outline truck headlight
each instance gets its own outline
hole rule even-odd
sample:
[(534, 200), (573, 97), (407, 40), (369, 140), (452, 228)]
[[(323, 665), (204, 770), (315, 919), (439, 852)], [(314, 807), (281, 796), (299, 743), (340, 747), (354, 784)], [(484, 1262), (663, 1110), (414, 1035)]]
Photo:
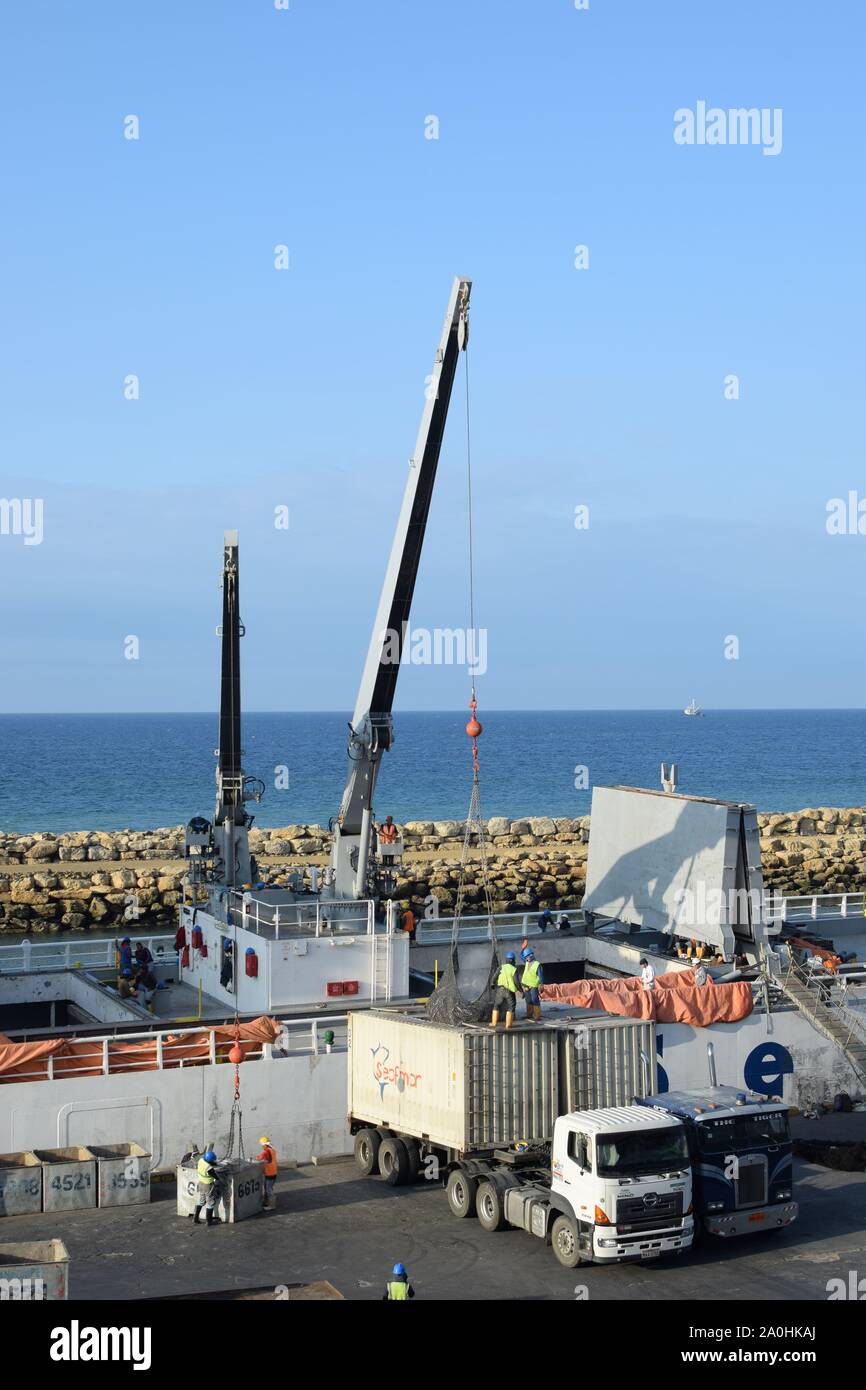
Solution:
[(776, 1200), (782, 1201), (790, 1199), (792, 1195), (791, 1190), (782, 1189), (778, 1189), (776, 1195)]
[(717, 1202), (713, 1202), (707, 1203), (706, 1210), (710, 1212), (722, 1211), (724, 1208), (724, 1204), (721, 1200)]
[(599, 1238), (598, 1243), (599, 1247), (608, 1248), (617, 1246), (617, 1240), (608, 1238)]

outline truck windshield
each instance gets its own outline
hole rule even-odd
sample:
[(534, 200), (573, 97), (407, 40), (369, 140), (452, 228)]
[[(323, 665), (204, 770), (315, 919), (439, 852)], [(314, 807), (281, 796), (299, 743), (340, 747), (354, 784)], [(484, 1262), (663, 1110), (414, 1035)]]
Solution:
[(729, 1152), (757, 1145), (778, 1145), (790, 1142), (788, 1115), (784, 1112), (773, 1112), (748, 1111), (734, 1116), (700, 1121), (697, 1125), (698, 1146), (705, 1153)]
[(688, 1167), (689, 1160), (685, 1130), (681, 1127), (599, 1136), (596, 1142), (598, 1174), (605, 1177), (627, 1177), (645, 1173), (651, 1174)]

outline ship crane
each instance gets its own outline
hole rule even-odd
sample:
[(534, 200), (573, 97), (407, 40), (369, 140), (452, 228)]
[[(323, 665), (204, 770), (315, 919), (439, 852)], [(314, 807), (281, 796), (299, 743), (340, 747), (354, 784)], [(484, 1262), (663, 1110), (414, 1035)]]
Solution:
[(240, 639), (244, 634), (239, 608), (239, 551), (237, 530), (228, 530), (224, 532), (222, 625), (216, 631), (221, 640), (221, 685), (216, 777), (217, 791), (213, 825), (198, 816), (189, 823), (186, 833), (186, 854), (194, 871), (193, 877), (200, 880), (199, 868), (213, 885), (231, 890), (249, 886), (258, 873), (249, 849), (249, 831), (254, 819), (246, 810), (247, 801), (260, 801), (265, 783), (245, 775), (242, 766), (240, 668)]
[(373, 797), (382, 756), (393, 744), (392, 711), (404, 642), (408, 636), (410, 611), (459, 353), (467, 347), (471, 281), (457, 276), (453, 282), (407, 481), (348, 736), (348, 774), (339, 814), (332, 823), (334, 838), (330, 875), (332, 892), (337, 899), (359, 899), (367, 896), (373, 831)]

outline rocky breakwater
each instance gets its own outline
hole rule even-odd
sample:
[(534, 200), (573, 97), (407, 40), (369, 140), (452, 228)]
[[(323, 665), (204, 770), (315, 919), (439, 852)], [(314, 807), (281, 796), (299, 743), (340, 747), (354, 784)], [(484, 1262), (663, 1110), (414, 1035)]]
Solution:
[[(153, 930), (173, 930), (183, 874), (183, 826), (148, 831), (80, 832), (66, 834), (0, 835), (0, 932), (17, 934), (138, 926)], [(576, 907), (583, 897), (590, 818), (529, 817), (521, 819), (498, 817), (487, 822), (493, 900), (496, 911)], [(820, 808), (759, 815), (766, 886), (788, 894), (866, 890), (866, 808)], [(444, 915), (455, 905), (465, 823), (458, 821), (413, 821), (402, 825), (405, 853), (397, 894), (421, 915), (430, 894), (434, 894)], [(292, 825), (277, 829), (252, 829), (251, 842), (264, 882), (281, 883), (288, 868), (327, 863), (331, 845), (330, 832), (316, 825)], [(471, 858), (467, 875), (466, 912), (483, 912), (483, 889), (477, 857)]]

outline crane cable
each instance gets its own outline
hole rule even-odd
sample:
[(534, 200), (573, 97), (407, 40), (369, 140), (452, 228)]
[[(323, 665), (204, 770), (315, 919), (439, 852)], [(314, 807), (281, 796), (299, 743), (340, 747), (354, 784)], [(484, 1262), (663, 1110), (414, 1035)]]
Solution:
[(459, 872), (457, 898), (452, 929), (452, 953), (456, 951), (459, 938), (459, 930), (466, 894), (466, 880), (473, 834), (477, 836), (483, 890), (489, 930), (495, 953), (497, 948), (487, 852), (486, 832), (482, 816), (480, 795), (478, 739), (484, 730), (477, 718), (477, 698), (473, 666), (477, 665), (478, 651), (475, 612), (473, 505), (471, 452), (471, 422), (468, 335), (463, 342), (465, 365), (465, 402), (468, 528), (469, 634), (470, 649), (467, 642), (471, 680), (471, 696), (469, 706), (473, 714), (465, 729), (472, 742), (472, 789), (467, 817)]
[[(228, 1053), (228, 1059), (234, 1068), (233, 1100), (231, 1109), (225, 1159), (233, 1160), (236, 1142), (240, 1162), (245, 1160), (239, 1069), (244, 1053), (240, 1037), (240, 1019), (237, 1004), (238, 969), (238, 943), (237, 910), (229, 900), (230, 924), (232, 928), (232, 986), (235, 996), (234, 1041)], [(227, 607), (230, 623), (229, 650), (231, 763), (236, 795), (241, 753), (239, 739), (235, 737), (236, 722), (235, 713), (235, 628), (240, 629), (240, 620), (237, 605), (236, 568), (232, 564), (226, 568), (225, 581), (228, 585)], [(231, 853), (232, 877), (234, 884), (236, 865), (234, 838), (236, 823), (233, 815), (230, 822), (232, 838), (232, 847), (226, 846), (226, 853)]]

